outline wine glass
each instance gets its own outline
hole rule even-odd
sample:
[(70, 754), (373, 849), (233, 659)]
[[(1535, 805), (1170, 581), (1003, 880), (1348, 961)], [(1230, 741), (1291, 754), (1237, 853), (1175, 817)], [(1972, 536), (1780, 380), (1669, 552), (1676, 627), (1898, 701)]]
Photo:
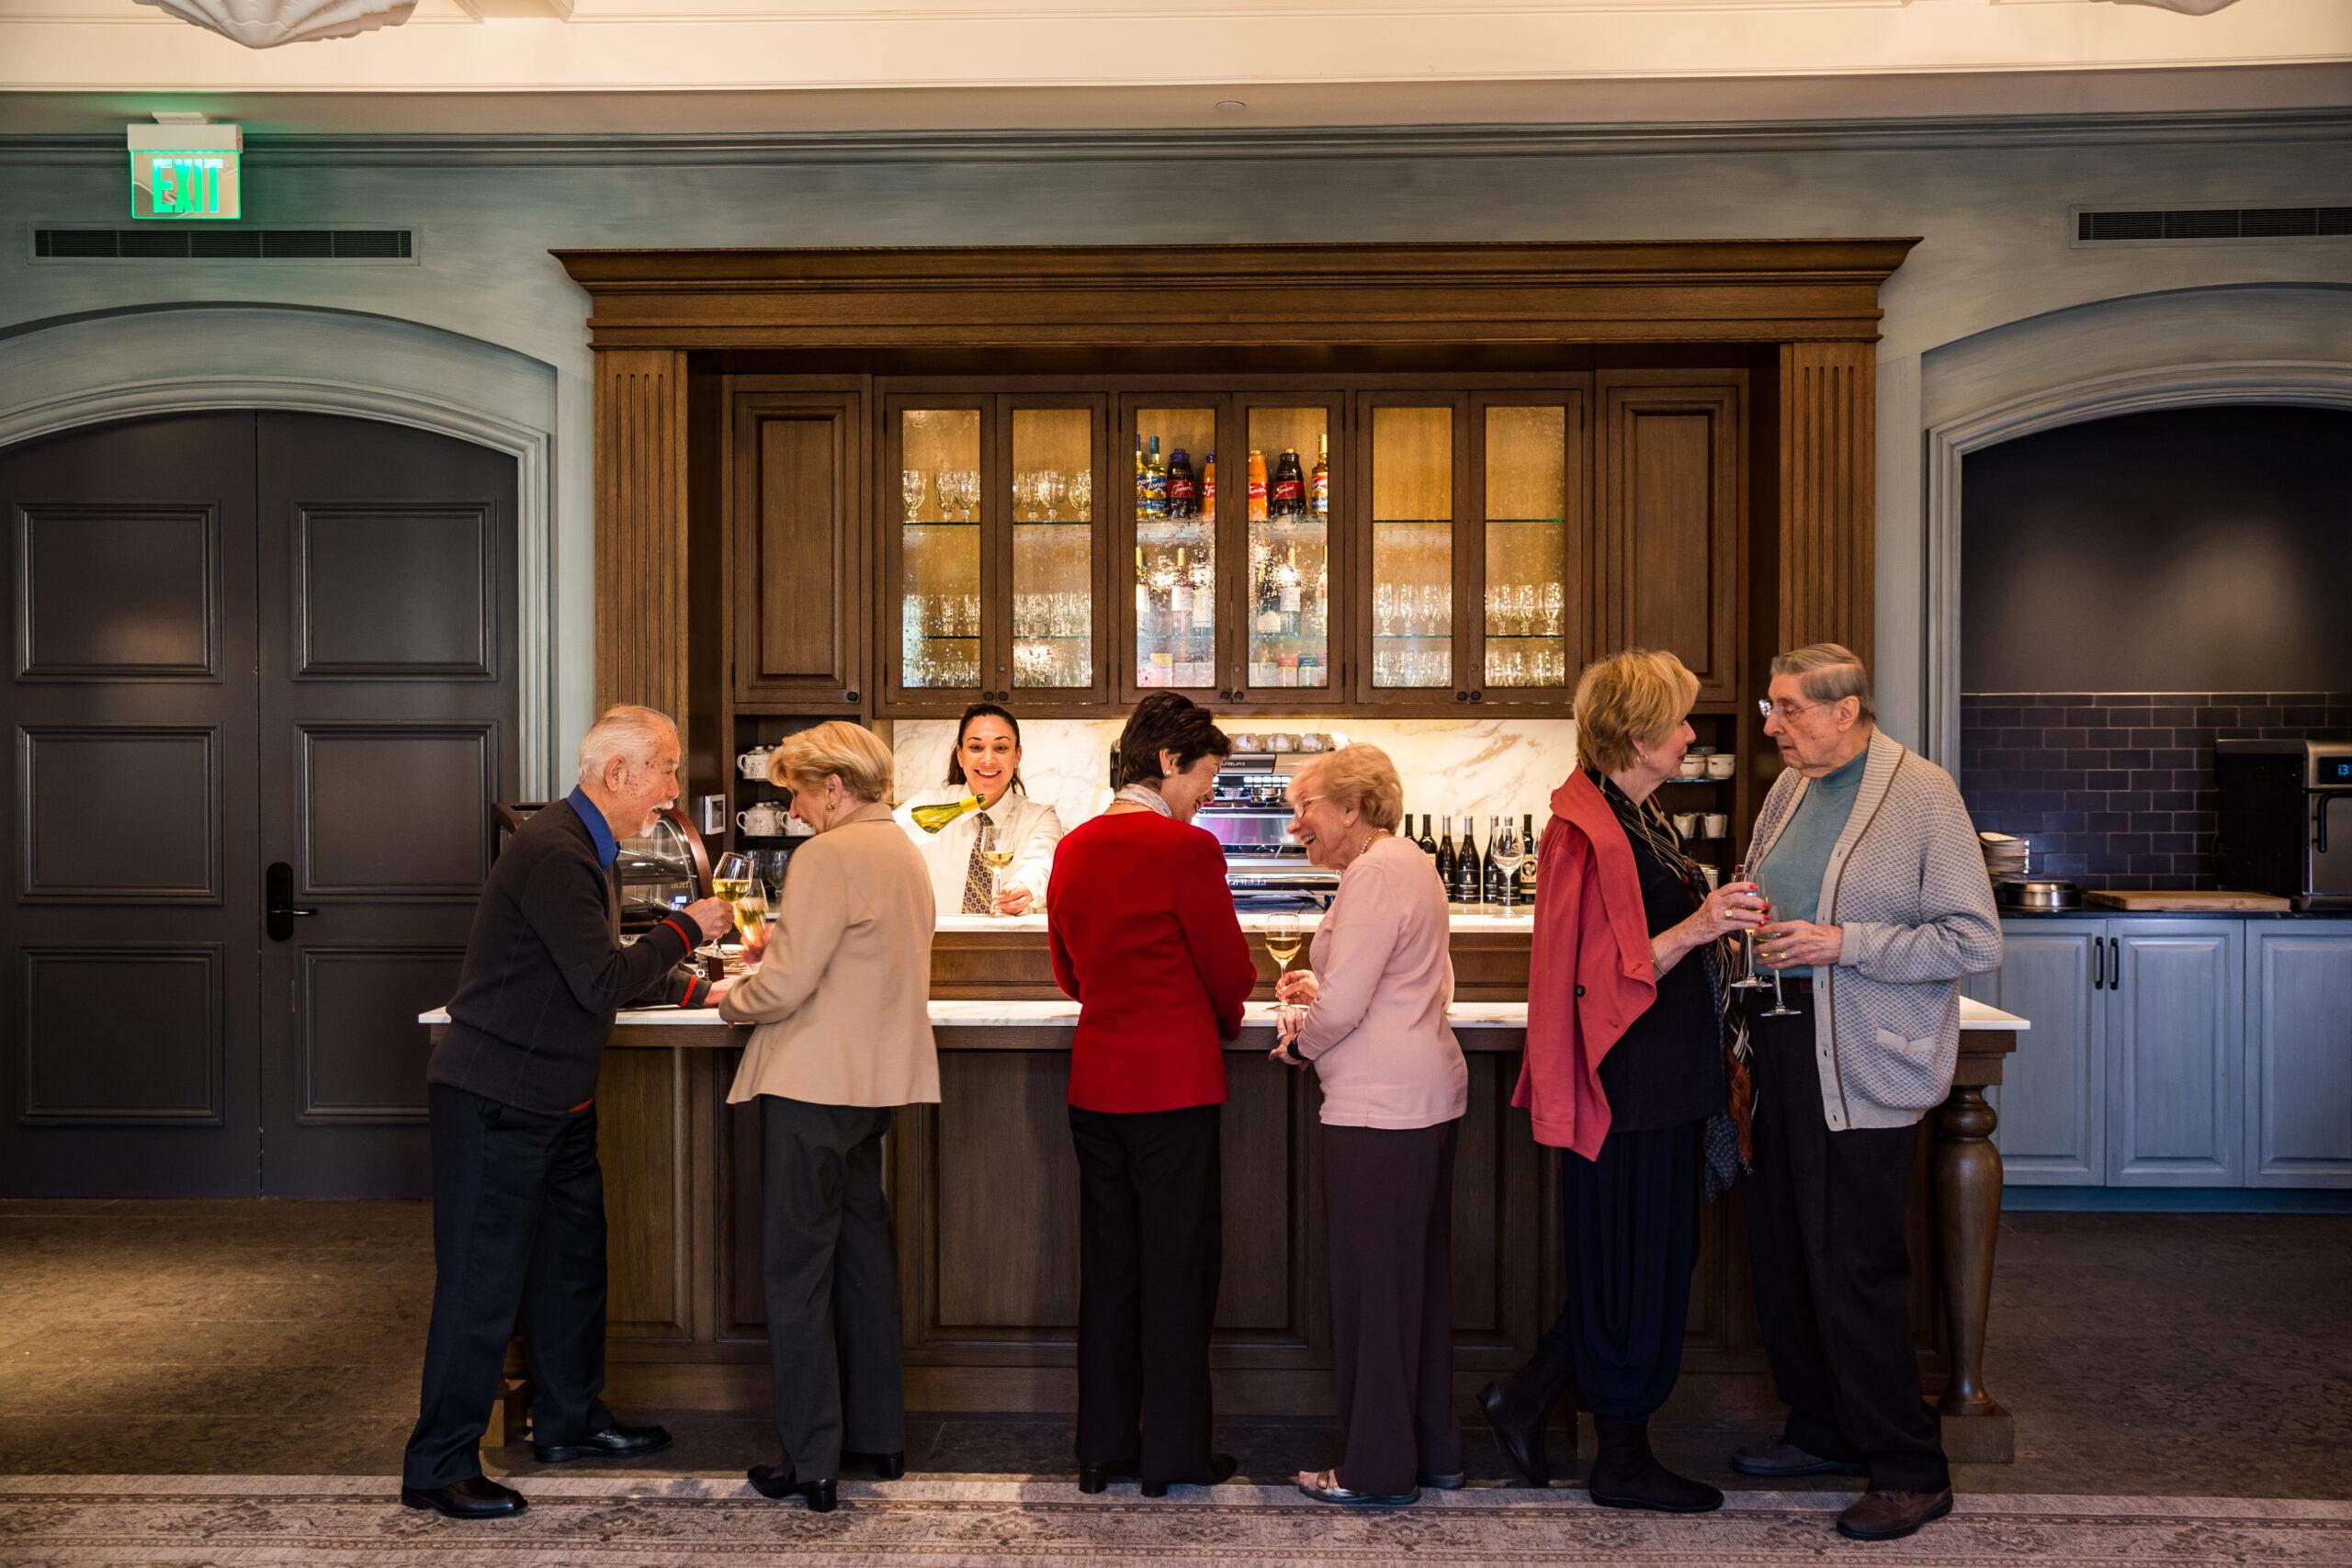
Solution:
[(1506, 818), (1496, 823), (1490, 833), (1489, 855), (1502, 873), (1503, 911), (1508, 917), (1515, 902), (1518, 887), (1517, 872), (1526, 860), (1527, 847), (1521, 829)]
[[(1743, 973), (1740, 978), (1730, 983), (1731, 988), (1752, 989), (1764, 989), (1767, 984), (1757, 973), (1753, 929), (1744, 929), (1742, 932)], [(1732, 875), (1734, 881), (1748, 881), (1749, 865), (1743, 861), (1733, 867)]]
[(1056, 469), (1044, 469), (1033, 476), (1034, 485), (1033, 494), (1046, 522), (1058, 522), (1061, 504), (1066, 491), (1066, 482), (1062, 473)]
[(910, 468), (901, 471), (901, 492), (906, 524), (913, 525), (919, 522), (919, 513), (928, 484), (925, 475), (921, 469)]
[(712, 896), (727, 902), (732, 909), (755, 884), (753, 862), (750, 854), (741, 852), (729, 852), (721, 855), (715, 863), (712, 874)]
[(978, 847), (976, 853), (981, 863), (988, 868), (989, 874), (988, 893), (988, 912), (991, 917), (1001, 913), (997, 904), (1001, 873), (1013, 860), (1013, 851), (1010, 846), (991, 837)]
[(765, 887), (760, 879), (754, 877), (749, 880), (742, 893), (731, 901), (736, 927), (742, 937), (747, 953), (757, 949), (764, 942), (769, 926), (771, 908)]
[(1296, 957), (1303, 941), (1298, 916), (1289, 913), (1277, 913), (1269, 918), (1263, 937), (1268, 954), (1278, 964), (1276, 989), (1279, 995), (1281, 981), (1285, 976), (1289, 964)]
[(1091, 522), (1091, 504), (1093, 479), (1091, 468), (1080, 468), (1073, 472), (1069, 479), (1066, 491), (1077, 522)]

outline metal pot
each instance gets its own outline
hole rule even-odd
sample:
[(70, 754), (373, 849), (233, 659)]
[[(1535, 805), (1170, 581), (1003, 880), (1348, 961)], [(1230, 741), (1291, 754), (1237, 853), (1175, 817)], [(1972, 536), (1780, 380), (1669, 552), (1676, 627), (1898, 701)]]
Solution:
[(2074, 910), (2081, 908), (2081, 891), (2073, 882), (2063, 879), (2005, 880), (1997, 887), (1999, 901), (2023, 910), (2053, 911)]

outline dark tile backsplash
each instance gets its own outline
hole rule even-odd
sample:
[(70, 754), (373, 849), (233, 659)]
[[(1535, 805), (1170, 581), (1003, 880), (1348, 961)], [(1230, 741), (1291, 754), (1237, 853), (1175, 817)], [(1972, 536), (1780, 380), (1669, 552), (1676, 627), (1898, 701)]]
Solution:
[(1977, 827), (2030, 840), (2032, 873), (2070, 878), (2086, 887), (2133, 889), (2218, 886), (2211, 852), (2217, 810), (2212, 743), (2220, 738), (2295, 739), (2352, 736), (2352, 692), (2328, 693), (2008, 693), (1962, 695), (1961, 787)]

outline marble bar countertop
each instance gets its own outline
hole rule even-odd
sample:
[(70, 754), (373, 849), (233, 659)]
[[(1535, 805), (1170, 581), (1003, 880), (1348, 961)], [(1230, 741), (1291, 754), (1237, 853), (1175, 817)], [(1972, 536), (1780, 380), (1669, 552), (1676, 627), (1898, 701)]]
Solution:
[[(1079, 1003), (1065, 999), (933, 999), (929, 1006), (930, 1019), (936, 1027), (1008, 1027), (1073, 1026), (1079, 1018)], [(1448, 1010), (1448, 1022), (1455, 1029), (1524, 1029), (1527, 1009), (1523, 1002), (1456, 1002)], [(727, 1027), (715, 1009), (624, 1010), (616, 1021), (636, 1026)], [(1964, 997), (1961, 1000), (1961, 1026), (1965, 1031), (2022, 1032), (2031, 1027), (2026, 1020)], [(1244, 1027), (1272, 1027), (1274, 1004), (1252, 1001), (1244, 1007)], [(445, 1009), (419, 1014), (419, 1022), (430, 1025), (451, 1021)]]
[[(1043, 914), (997, 917), (957, 913), (936, 916), (936, 932), (977, 932), (1033, 931), (1043, 937), (1046, 930), (1046, 919)], [(1533, 923), (1527, 913), (1507, 916), (1456, 912), (1450, 914), (1449, 928), (1456, 931), (1491, 931), (1529, 933)], [(1238, 913), (1239, 927), (1247, 933), (1263, 932), (1273, 917), (1270, 911), (1247, 911)], [(1318, 925), (1322, 910), (1307, 909), (1295, 912), (1301, 931), (1312, 931)]]

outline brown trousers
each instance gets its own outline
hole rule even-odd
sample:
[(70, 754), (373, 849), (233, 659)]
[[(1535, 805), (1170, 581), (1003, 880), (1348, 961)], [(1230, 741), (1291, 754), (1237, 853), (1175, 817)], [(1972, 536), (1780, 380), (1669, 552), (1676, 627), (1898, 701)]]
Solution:
[(1326, 1204), (1333, 1320), (1337, 1411), (1344, 1445), (1337, 1473), (1340, 1485), (1367, 1494), (1392, 1495), (1410, 1490), (1420, 1476), (1459, 1472), (1463, 1451), (1452, 1393), (1451, 1207), (1457, 1122), (1412, 1130), (1327, 1126), (1323, 1129)]

